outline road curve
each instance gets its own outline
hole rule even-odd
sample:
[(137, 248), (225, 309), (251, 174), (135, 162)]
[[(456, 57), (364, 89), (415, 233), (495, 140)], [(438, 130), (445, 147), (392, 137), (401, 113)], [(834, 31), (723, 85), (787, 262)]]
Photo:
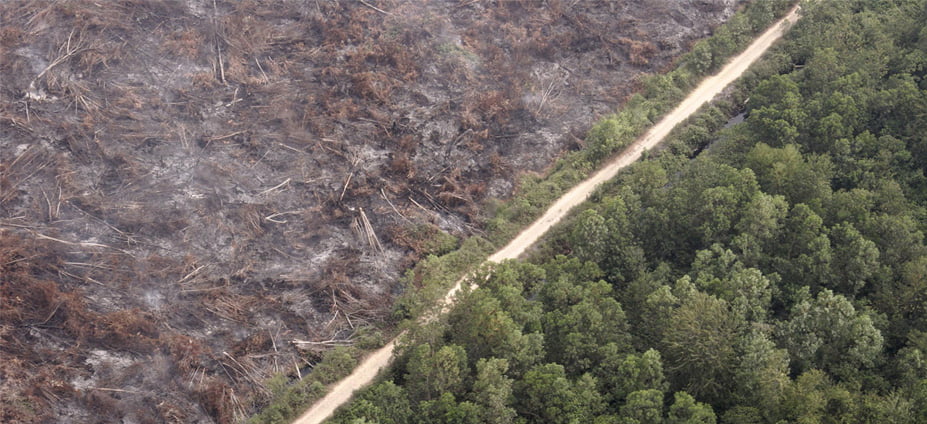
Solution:
[[(567, 215), (571, 209), (585, 201), (598, 185), (611, 179), (622, 169), (639, 159), (645, 150), (653, 148), (665, 138), (675, 126), (686, 119), (746, 71), (799, 18), (797, 5), (782, 19), (778, 21), (762, 34), (740, 54), (732, 59), (719, 73), (703, 80), (680, 104), (625, 150), (589, 178), (581, 182), (553, 203), (545, 213), (504, 247), (489, 257), (488, 262), (500, 262), (507, 259), (516, 259), (545, 233)], [(334, 385), (328, 393), (296, 420), (293, 424), (320, 424), (332, 415), (336, 409), (350, 400), (353, 392), (371, 383), (381, 369), (389, 364), (397, 341), (403, 334), (399, 336), (365, 358), (350, 375)], [(447, 308), (453, 303), (454, 297), (461, 287), (463, 278), (449, 291), (444, 300)]]

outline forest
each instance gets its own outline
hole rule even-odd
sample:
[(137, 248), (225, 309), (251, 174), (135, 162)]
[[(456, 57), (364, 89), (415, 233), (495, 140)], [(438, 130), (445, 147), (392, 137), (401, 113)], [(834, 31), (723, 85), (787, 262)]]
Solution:
[[(424, 326), (415, 326), (393, 368), (336, 415), (336, 423), (904, 423), (927, 422), (927, 247), (924, 242), (927, 189), (927, 0), (846, 1), (803, 2), (802, 18), (764, 62), (741, 80), (725, 105), (709, 106), (673, 135), (664, 148), (629, 168), (551, 235), (526, 261), (513, 261), (482, 268), (473, 278), (480, 288), (465, 292), (451, 313)], [(725, 123), (740, 111), (746, 115), (742, 123)]]

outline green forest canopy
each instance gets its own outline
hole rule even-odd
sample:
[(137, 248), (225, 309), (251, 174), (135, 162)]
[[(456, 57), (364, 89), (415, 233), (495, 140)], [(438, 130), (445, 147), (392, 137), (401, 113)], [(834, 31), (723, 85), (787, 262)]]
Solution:
[(748, 84), (747, 120), (724, 130), (689, 128), (681, 134), (710, 134), (711, 146), (693, 160), (675, 148), (633, 166), (554, 237), (531, 262), (506, 262), (480, 276), (481, 288), (468, 293), (446, 318), (418, 330), (388, 377), (364, 392), (334, 419), (339, 423), (626, 423), (927, 422), (927, 250), (924, 246), (927, 144), (927, 0), (845, 1), (807, 2), (801, 20)]

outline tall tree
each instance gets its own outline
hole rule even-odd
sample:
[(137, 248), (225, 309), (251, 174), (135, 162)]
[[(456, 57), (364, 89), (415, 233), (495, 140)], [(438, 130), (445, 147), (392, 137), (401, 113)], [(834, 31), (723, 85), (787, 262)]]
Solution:
[(604, 404), (601, 397), (595, 389), (595, 379), (586, 375), (577, 380), (575, 384), (568, 379), (562, 365), (549, 363), (537, 365), (527, 372), (522, 380), (517, 383), (516, 387), (518, 411), (522, 416), (529, 417), (529, 422), (544, 423), (558, 423), (591, 422), (594, 417), (604, 411)]
[(814, 368), (825, 370), (842, 379), (852, 379), (859, 376), (860, 369), (867, 369), (876, 365), (880, 358), (883, 340), (881, 333), (875, 327), (871, 318), (864, 312), (858, 312), (846, 298), (824, 288), (814, 299), (806, 292), (805, 297), (792, 308), (790, 319), (780, 327), (779, 332), (782, 342), (787, 348), (791, 356), (793, 367), (798, 371), (808, 370)]
[(674, 388), (686, 391), (701, 399), (709, 400), (713, 405), (727, 403), (733, 383), (734, 367), (736, 355), (735, 344), (742, 324), (736, 315), (732, 313), (727, 302), (706, 294), (696, 291), (673, 313), (663, 337), (661, 352), (665, 354), (666, 368)]
[(711, 406), (697, 401), (690, 395), (683, 391), (674, 393), (674, 403), (670, 406), (666, 424), (716, 424), (716, 416)]
[(460, 346), (454, 345), (446, 345), (437, 349), (429, 344), (421, 344), (412, 348), (409, 360), (406, 366), (406, 389), (413, 400), (418, 401), (434, 400), (445, 393), (460, 394), (463, 390), (465, 378), (468, 372), (466, 351)]
[(828, 230), (834, 252), (831, 263), (831, 280), (827, 287), (852, 298), (862, 289), (870, 279), (878, 273), (881, 267), (879, 259), (880, 253), (874, 242), (868, 240), (850, 223), (841, 223)]
[(522, 326), (515, 322), (503, 307), (499, 300), (492, 296), (488, 290), (477, 289), (464, 298), (449, 315), (450, 333), (452, 343), (465, 347), (468, 360), (473, 363), (482, 358), (493, 357), (507, 359), (513, 372), (519, 375), (539, 361), (543, 354), (543, 335), (536, 333), (522, 333)]
[(649, 389), (632, 392), (628, 395), (626, 403), (621, 407), (620, 414), (622, 424), (660, 424), (664, 422), (663, 411), (663, 392), (658, 390)]
[(490, 424), (510, 424), (516, 415), (515, 411), (511, 406), (513, 399), (512, 380), (505, 375), (508, 369), (508, 364), (506, 360), (497, 358), (483, 358), (476, 363), (476, 376), (473, 384), (472, 397), (475, 402), (482, 407), (481, 421)]
[(578, 375), (591, 370), (593, 366), (603, 360), (606, 352), (601, 349), (612, 344), (620, 351), (630, 351), (630, 337), (628, 333), (626, 318), (620, 304), (612, 296), (612, 287), (603, 281), (574, 284), (563, 278), (559, 280), (550, 282), (541, 290), (541, 296), (548, 311), (544, 316), (543, 322), (546, 348), (549, 360), (564, 365), (571, 375)]
[(735, 380), (737, 387), (735, 394), (737, 404), (745, 406), (755, 407), (769, 418), (772, 418), (772, 414), (782, 397), (783, 392), (789, 383), (789, 358), (786, 350), (777, 348), (773, 342), (763, 331), (754, 328), (739, 339), (737, 348), (738, 358), (735, 373)]

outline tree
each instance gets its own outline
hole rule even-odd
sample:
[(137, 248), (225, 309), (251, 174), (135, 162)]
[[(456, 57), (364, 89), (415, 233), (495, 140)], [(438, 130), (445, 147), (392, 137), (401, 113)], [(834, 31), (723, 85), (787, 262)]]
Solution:
[(859, 370), (875, 367), (881, 352), (883, 339), (881, 333), (874, 326), (871, 318), (865, 312), (857, 312), (851, 303), (844, 297), (824, 288), (813, 300), (805, 291), (805, 298), (796, 304), (791, 310), (790, 319), (779, 328), (779, 334), (783, 344), (789, 351), (793, 366), (798, 372), (815, 368), (825, 370), (842, 379), (851, 379), (859, 374)]
[(580, 260), (600, 263), (605, 260), (608, 241), (608, 229), (606, 225), (605, 220), (595, 209), (587, 209), (580, 214), (572, 228), (570, 239), (575, 254)]
[(807, 286), (817, 289), (831, 279), (830, 275), (832, 252), (829, 239), (826, 234), (822, 219), (809, 206), (802, 204), (794, 205), (787, 218), (783, 231), (777, 242), (769, 246), (770, 255), (764, 267), (774, 270), (782, 276), (782, 288), (785, 293), (786, 299), (793, 297), (802, 287)]
[(612, 282), (618, 284), (626, 283), (636, 278), (643, 272), (646, 263), (643, 250), (640, 246), (633, 231), (632, 221), (635, 199), (632, 198), (630, 202), (626, 201), (625, 197), (633, 197), (633, 195), (626, 193), (604, 199), (601, 206), (602, 214), (606, 217), (605, 224), (608, 236), (604, 260), (597, 262), (606, 273), (607, 278)]
[(339, 421), (343, 423), (352, 423), (359, 419), (364, 419), (368, 422), (374, 422), (382, 424), (405, 424), (410, 423), (413, 412), (407, 395), (403, 388), (396, 385), (390, 380), (376, 384), (365, 391), (343, 412), (338, 414)]
[(716, 416), (711, 406), (697, 401), (690, 395), (683, 391), (674, 393), (674, 403), (670, 408), (666, 424), (714, 424), (716, 421)]
[(746, 15), (751, 26), (753, 32), (757, 33), (765, 29), (769, 24), (773, 22), (777, 14), (783, 10), (789, 3), (783, 0), (768, 0), (754, 3), (750, 3), (746, 9)]
[(529, 418), (529, 422), (546, 423), (554, 423), (591, 422), (593, 417), (604, 410), (604, 404), (600, 395), (595, 389), (596, 384), (595, 379), (588, 375), (584, 375), (574, 384), (567, 377), (562, 365), (550, 363), (537, 365), (524, 374), (524, 378), (516, 384), (517, 402), (519, 414)]
[(777, 349), (775, 345), (764, 332), (754, 328), (740, 339), (737, 347), (738, 357), (734, 380), (737, 385), (735, 393), (736, 403), (740, 405), (753, 406), (767, 413), (774, 410), (789, 382), (789, 359), (788, 352), (784, 349)]
[(854, 225), (858, 230), (862, 225), (868, 221), (875, 206), (875, 194), (869, 190), (860, 188), (835, 191), (827, 203), (822, 217), (827, 224), (834, 225), (841, 222)]
[(688, 65), (695, 74), (702, 74), (713, 67), (713, 55), (711, 47), (706, 41), (701, 41), (696, 43), (686, 57)]
[(824, 372), (819, 370), (811, 370), (802, 374), (785, 388), (778, 412), (778, 417), (781, 421), (798, 423), (841, 422), (856, 422), (856, 402), (852, 393), (840, 386), (836, 386)]
[(479, 359), (476, 365), (477, 371), (472, 391), (473, 400), (482, 407), (481, 421), (490, 424), (507, 424), (512, 422), (516, 414), (515, 410), (510, 406), (513, 399), (512, 392), (512, 380), (504, 375), (508, 369), (508, 364), (506, 360), (497, 358)]
[(791, 204), (803, 203), (812, 206), (815, 210), (820, 210), (823, 203), (831, 194), (830, 182), (833, 177), (833, 165), (828, 156), (812, 155), (802, 155), (795, 144), (787, 144), (779, 149), (760, 142), (746, 155), (745, 166), (756, 172), (756, 178), (764, 192), (774, 195), (782, 195)]
[(489, 290), (494, 298), (498, 300), (502, 309), (509, 315), (516, 324), (520, 325), (523, 333), (541, 332), (542, 306), (540, 302), (528, 299), (524, 292), (533, 293), (547, 280), (547, 272), (543, 267), (534, 264), (512, 260), (508, 260), (493, 267), (480, 284), (481, 289)]
[(906, 215), (879, 214), (872, 217), (860, 230), (866, 238), (874, 242), (879, 251), (882, 262), (888, 264), (904, 264), (926, 253), (923, 244), (923, 234), (917, 222), (913, 217)]
[(672, 291), (671, 287), (667, 285), (661, 285), (646, 296), (643, 303), (640, 307), (640, 320), (635, 327), (637, 333), (641, 341), (640, 344), (644, 346), (652, 346), (657, 345), (663, 340), (664, 334), (669, 326), (674, 313), (680, 302), (680, 300)]
[(624, 201), (623, 196), (619, 195), (603, 199), (601, 207), (601, 213), (594, 209), (588, 209), (582, 212), (572, 230), (569, 238), (575, 254), (580, 260), (595, 262), (605, 271), (609, 280), (616, 283), (624, 283), (637, 277), (643, 270), (645, 261), (643, 251), (636, 242), (630, 222), (631, 212)]
[(735, 345), (741, 324), (726, 302), (715, 297), (696, 291), (675, 311), (664, 334), (661, 351), (665, 356), (665, 360), (673, 388), (684, 390), (700, 398), (708, 400), (713, 404), (722, 404), (728, 400), (732, 384), (736, 354)]
[(789, 204), (782, 195), (774, 195), (758, 192), (744, 207), (744, 212), (737, 223), (736, 228), (738, 232), (749, 234), (758, 240), (763, 241), (769, 240), (775, 238), (783, 224), (789, 209)]
[(608, 359), (597, 368), (597, 376), (603, 387), (605, 392), (608, 393), (614, 403), (623, 403), (630, 393), (637, 391), (651, 389), (663, 392), (669, 388), (664, 376), (662, 360), (659, 352), (654, 349), (650, 349), (642, 354), (628, 354), (620, 361), (617, 356)]
[(571, 375), (578, 375), (589, 370), (603, 359), (605, 352), (601, 351), (604, 346), (614, 344), (619, 351), (630, 351), (630, 343), (625, 316), (620, 304), (612, 296), (612, 287), (603, 281), (574, 284), (564, 278), (549, 282), (542, 290), (540, 294), (545, 306), (549, 310), (544, 316), (543, 322), (548, 359), (557, 363), (564, 364)]
[(480, 419), (483, 412), (480, 407), (470, 402), (457, 402), (454, 395), (451, 393), (445, 392), (436, 399), (424, 401), (420, 402), (416, 416), (418, 423), (425, 424), (435, 423), (454, 424), (479, 424), (485, 422)]
[(462, 347), (455, 345), (447, 345), (436, 350), (431, 344), (420, 344), (413, 348), (406, 368), (405, 387), (412, 399), (418, 401), (424, 401), (436, 399), (445, 393), (461, 394), (463, 388), (464, 379), (468, 373), (466, 352)]
[(620, 414), (623, 424), (659, 424), (663, 422), (663, 392), (658, 390), (650, 389), (632, 392), (628, 395), (626, 403), (621, 407)]
[[(927, 332), (927, 256), (922, 256), (901, 266), (900, 278), (890, 280), (883, 283), (873, 297), (880, 312), (887, 314), (891, 324), (887, 335), (890, 340), (890, 346), (898, 346), (905, 342), (911, 343), (912, 339), (922, 340), (918, 335)], [(927, 354), (927, 337), (925, 337), (922, 351)]]
[(905, 424), (917, 422), (914, 407), (914, 402), (901, 392), (896, 390), (885, 395), (881, 395), (869, 393), (862, 396), (857, 415), (858, 421), (867, 422), (893, 424)]
[(543, 354), (543, 335), (536, 333), (523, 334), (520, 327), (504, 309), (499, 301), (488, 290), (477, 289), (464, 298), (449, 314), (450, 334), (452, 343), (465, 347), (468, 360), (473, 363), (482, 358), (493, 357), (507, 359), (511, 370), (518, 376), (539, 360)]
[(724, 424), (762, 424), (767, 422), (762, 416), (759, 408), (751, 406), (738, 405), (726, 411), (721, 417), (721, 422)]
[(834, 251), (831, 263), (831, 280), (828, 286), (833, 290), (851, 297), (856, 295), (880, 269), (879, 257), (880, 253), (874, 242), (868, 240), (850, 223), (840, 223), (830, 229), (829, 234)]
[(749, 128), (756, 134), (757, 138), (775, 146), (787, 145), (797, 140), (806, 120), (806, 114), (803, 109), (803, 100), (797, 84), (790, 77), (783, 75), (774, 75), (761, 83), (752, 93), (749, 105), (749, 116), (746, 121)]
[(728, 302), (731, 306), (732, 310), (745, 320), (761, 322), (765, 320), (772, 297), (773, 283), (756, 268), (745, 268), (733, 252), (715, 243), (710, 249), (699, 251), (693, 264), (690, 275), (694, 275), (696, 287), (705, 292)]
[(760, 190), (753, 172), (748, 169), (741, 170), (706, 159), (695, 159), (661, 196), (655, 196), (656, 202), (642, 213), (642, 230), (638, 238), (651, 257), (680, 263), (684, 263), (696, 251), (715, 243), (727, 244), (734, 235), (734, 225), (739, 221), (744, 205)]
[(746, 266), (756, 266), (760, 264), (764, 255), (764, 247), (773, 242), (778, 236), (785, 222), (788, 211), (788, 203), (782, 195), (774, 195), (758, 192), (745, 207), (740, 219), (734, 227), (739, 233), (732, 244), (739, 248), (741, 257)]

